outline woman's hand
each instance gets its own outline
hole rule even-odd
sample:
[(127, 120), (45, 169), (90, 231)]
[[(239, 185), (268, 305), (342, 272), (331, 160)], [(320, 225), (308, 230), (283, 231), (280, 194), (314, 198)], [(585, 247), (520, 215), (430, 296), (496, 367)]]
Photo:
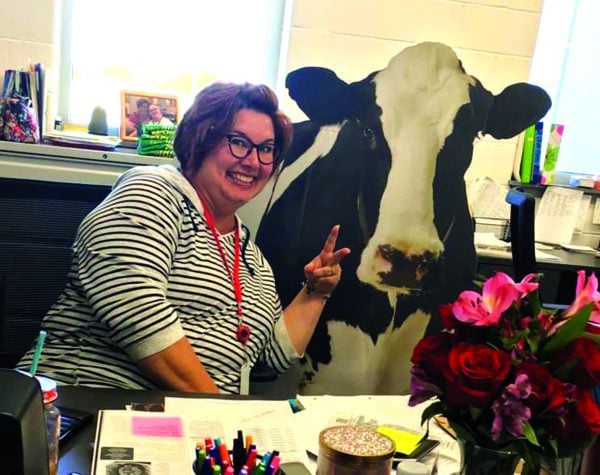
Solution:
[(328, 298), (339, 282), (341, 277), (341, 270), (340, 261), (351, 252), (350, 249), (345, 247), (335, 251), (335, 246), (339, 233), (340, 225), (335, 225), (331, 230), (320, 253), (307, 264), (305, 265), (304, 270), (306, 281), (306, 290), (309, 295), (313, 293), (321, 297)]
[(335, 252), (335, 248), (340, 226), (336, 224), (331, 230), (320, 253), (304, 267), (306, 282), (304, 287), (284, 310), (284, 322), (292, 344), (298, 354), (303, 354), (313, 333), (324, 307), (325, 302), (340, 280), (341, 272), (340, 262), (346, 255), (350, 254), (350, 248), (341, 248)]

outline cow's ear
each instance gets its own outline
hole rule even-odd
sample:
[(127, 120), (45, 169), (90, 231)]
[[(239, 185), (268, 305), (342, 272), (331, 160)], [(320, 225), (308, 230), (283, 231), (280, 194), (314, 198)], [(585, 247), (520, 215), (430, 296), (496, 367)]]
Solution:
[(544, 89), (527, 83), (518, 83), (507, 87), (499, 95), (495, 97), (494, 102), (489, 112), (485, 134), (489, 133), (496, 138), (501, 139), (513, 137), (541, 119), (551, 107), (551, 99)]
[(348, 117), (348, 108), (351, 102), (347, 100), (349, 87), (347, 83), (340, 79), (334, 72), (329, 69), (317, 67), (305, 67), (287, 74), (286, 83), (290, 96), (311, 120), (323, 125), (337, 123)]

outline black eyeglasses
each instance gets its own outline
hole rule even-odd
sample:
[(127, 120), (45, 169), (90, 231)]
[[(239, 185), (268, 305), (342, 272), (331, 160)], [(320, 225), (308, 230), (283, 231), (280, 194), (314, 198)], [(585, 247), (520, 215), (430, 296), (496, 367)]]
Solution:
[(229, 149), (231, 153), (235, 158), (244, 159), (249, 156), (254, 148), (256, 148), (259, 162), (264, 165), (268, 165), (273, 163), (278, 154), (278, 150), (275, 144), (271, 141), (266, 141), (259, 144), (256, 144), (245, 135), (240, 132), (237, 132), (226, 135)]

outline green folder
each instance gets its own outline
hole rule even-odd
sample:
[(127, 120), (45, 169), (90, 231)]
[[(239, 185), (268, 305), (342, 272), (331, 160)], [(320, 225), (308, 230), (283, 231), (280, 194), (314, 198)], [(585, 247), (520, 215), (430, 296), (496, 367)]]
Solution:
[(536, 125), (534, 124), (525, 130), (524, 134), (523, 147), (521, 159), (521, 165), (520, 169), (521, 183), (526, 184), (531, 182), (533, 170), (533, 161), (535, 138), (535, 133)]

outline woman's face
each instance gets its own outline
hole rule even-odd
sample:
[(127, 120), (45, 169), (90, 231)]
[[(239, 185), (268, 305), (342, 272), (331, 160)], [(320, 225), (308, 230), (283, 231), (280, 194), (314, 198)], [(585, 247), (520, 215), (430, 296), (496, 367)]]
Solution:
[[(197, 172), (191, 177), (191, 182), (207, 202), (215, 214), (226, 214), (233, 213), (259, 193), (264, 187), (272, 174), (273, 164), (265, 165), (258, 160), (258, 152), (255, 147), (246, 158), (240, 159), (232, 155), (229, 148), (227, 139), (225, 137), (205, 158)], [(266, 142), (274, 142), (274, 130), (271, 118), (263, 113), (248, 109), (241, 109), (235, 117), (231, 129), (228, 133), (244, 135), (255, 144), (262, 144)]]

